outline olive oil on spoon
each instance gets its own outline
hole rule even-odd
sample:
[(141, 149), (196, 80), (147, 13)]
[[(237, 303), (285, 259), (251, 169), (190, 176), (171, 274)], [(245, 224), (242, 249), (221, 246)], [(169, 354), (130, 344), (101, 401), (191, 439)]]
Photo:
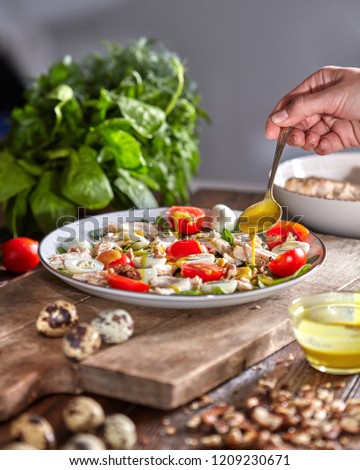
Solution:
[(250, 237), (252, 248), (252, 265), (255, 266), (255, 237), (256, 233), (260, 233), (268, 230), (280, 220), (282, 215), (282, 208), (276, 201), (273, 196), (273, 187), (275, 175), (286, 143), (292, 129), (291, 127), (286, 127), (280, 129), (270, 174), (265, 194), (264, 199), (250, 206), (243, 211), (239, 219), (239, 226), (240, 230), (250, 235)]

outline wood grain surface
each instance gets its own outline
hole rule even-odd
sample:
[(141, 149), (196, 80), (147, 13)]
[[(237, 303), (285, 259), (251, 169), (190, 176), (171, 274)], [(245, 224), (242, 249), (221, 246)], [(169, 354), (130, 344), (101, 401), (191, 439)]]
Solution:
[[(81, 321), (90, 322), (99, 311), (115, 307), (114, 302), (92, 297), (70, 287), (43, 269), (21, 279), (10, 283), (1, 288), (0, 377), (0, 420), (5, 420), (23, 409), (39, 397), (53, 393), (72, 393), (89, 392), (163, 409), (172, 409), (185, 404), (265, 358), (293, 340), (293, 336), (287, 313), (287, 307), (291, 299), (302, 294), (327, 290), (342, 290), (351, 285), (360, 289), (360, 258), (353, 257), (360, 249), (360, 241), (322, 236), (328, 252), (325, 264), (315, 275), (291, 288), (280, 292), (266, 299), (232, 307), (188, 311), (160, 309), (132, 306), (116, 303), (117, 307), (127, 308), (135, 320), (135, 335), (124, 344), (112, 346), (103, 346), (99, 352), (80, 363), (75, 363), (65, 357), (62, 351), (62, 339), (47, 338), (36, 333), (35, 324), (38, 313), (48, 301), (63, 298), (76, 303)], [(348, 266), (346, 270), (338, 269), (342, 265)]]
[[(141, 309), (136, 307), (126, 306), (136, 320), (136, 333), (127, 346), (153, 343), (150, 338), (154, 335), (158, 337), (157, 346), (171, 352), (170, 343), (181, 338), (190, 321), (198, 341), (203, 336), (199, 330), (206, 324), (206, 340), (202, 340), (199, 361), (205, 356), (204, 350), (213, 348), (214, 336), (223, 355), (221, 360), (226, 374), (220, 370), (218, 379), (222, 381), (231, 376), (235, 377), (209, 393), (210, 400), (233, 403), (237, 407), (249, 394), (253, 393), (261, 378), (276, 377), (279, 385), (286, 384), (288, 388), (295, 392), (305, 384), (315, 386), (325, 383), (335, 384), (340, 378), (313, 370), (307, 363), (297, 343), (292, 342), (261, 362), (251, 366), (252, 362), (244, 362), (240, 356), (231, 353), (235, 337), (230, 344), (227, 337), (232, 325), (236, 325), (255, 312), (261, 314), (264, 324), (273, 320), (271, 312), (276, 311), (283, 315), (285, 345), (293, 339), (286, 316), (286, 307), (289, 299), (305, 292), (325, 290), (360, 290), (359, 241), (323, 236), (328, 250), (328, 257), (324, 267), (317, 275), (288, 291), (257, 303), (262, 308), (253, 310), (249, 304), (245, 313), (240, 314), (230, 311), (214, 312), (210, 310), (202, 312), (190, 312)], [(56, 431), (59, 449), (69, 436), (62, 419), (62, 410), (72, 396), (66, 393), (51, 395), (35, 400), (44, 393), (65, 392), (69, 384), (77, 394), (84, 390), (84, 379), (90, 389), (95, 385), (90, 371), (95, 370), (102, 387), (107, 380), (102, 378), (100, 361), (111, 361), (106, 372), (112, 379), (115, 372), (110, 346), (103, 348), (96, 356), (80, 365), (71, 363), (59, 353), (58, 340), (39, 337), (33, 328), (38, 306), (49, 300), (65, 296), (76, 303), (82, 318), (90, 320), (99, 309), (105, 308), (112, 303), (83, 294), (52, 278), (41, 268), (25, 276), (0, 276), (0, 318), (2, 322), (0, 337), (0, 363), (8, 361), (8, 365), (0, 369), (1, 380), (4, 375), (9, 378), (0, 383), (0, 391), (8, 386), (8, 392), (4, 397), (10, 401), (11, 412), (3, 406), (3, 394), (0, 399), (0, 408), (3, 418), (23, 409), (40, 414), (48, 419)], [(136, 424), (138, 435), (137, 449), (180, 449), (199, 448), (198, 432), (189, 431), (185, 423), (197, 410), (198, 400), (172, 411), (163, 411), (104, 396), (102, 389), (99, 395), (88, 394), (100, 401), (107, 413), (120, 412), (128, 414)], [(209, 206), (220, 201), (239, 210), (259, 199), (258, 195), (252, 195), (229, 192), (200, 191), (194, 199), (194, 205)], [(355, 397), (360, 398), (360, 382), (358, 374), (341, 378), (346, 385), (335, 393), (344, 399)], [(190, 361), (189, 353), (182, 348), (179, 356), (170, 356), (177, 372), (186, 377), (183, 359)], [(124, 372), (128, 371), (127, 361), (129, 352), (145, 357), (144, 350), (131, 347), (123, 357), (121, 353), (116, 354), (117, 360), (122, 360)], [(0, 449), (9, 439), (9, 420), (0, 425)], [(213, 328), (219, 318), (225, 320), (224, 336), (218, 335)], [(348, 442), (347, 448), (360, 449), (359, 439), (355, 437)], [(164, 369), (161, 364), (156, 364), (156, 377), (163, 377)], [(202, 371), (204, 380), (215, 371), (217, 366), (215, 360), (215, 369)], [(253, 351), (253, 362), (257, 361), (259, 343)], [(174, 372), (169, 375), (176, 386), (178, 378)], [(29, 363), (34, 367), (33, 373), (28, 373)], [(179, 329), (179, 338), (174, 332), (174, 326)], [(145, 396), (148, 390), (144, 387), (141, 392)], [(24, 390), (22, 380), (25, 376), (26, 386)], [(137, 362), (132, 357), (131, 368)], [(48, 366), (55, 359), (55, 367)], [(223, 354), (227, 344), (228, 352)], [(248, 368), (240, 374), (243, 367)]]

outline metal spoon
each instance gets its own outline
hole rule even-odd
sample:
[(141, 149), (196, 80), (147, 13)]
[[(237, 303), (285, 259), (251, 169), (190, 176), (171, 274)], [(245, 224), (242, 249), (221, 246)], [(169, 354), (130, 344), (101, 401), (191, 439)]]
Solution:
[(281, 128), (279, 134), (276, 147), (271, 170), (265, 194), (264, 199), (250, 206), (243, 211), (239, 219), (239, 228), (244, 232), (254, 236), (257, 233), (267, 231), (279, 221), (282, 215), (282, 208), (276, 201), (273, 196), (273, 187), (275, 175), (281, 158), (281, 156), (292, 128), (288, 127), (289, 128)]

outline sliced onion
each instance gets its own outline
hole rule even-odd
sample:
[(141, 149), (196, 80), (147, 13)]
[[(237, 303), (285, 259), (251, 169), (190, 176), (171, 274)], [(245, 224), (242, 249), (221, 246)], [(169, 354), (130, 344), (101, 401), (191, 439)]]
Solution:
[(281, 254), (294, 249), (297, 248), (302, 248), (306, 254), (310, 251), (310, 244), (306, 242), (302, 242), (294, 240), (295, 241), (287, 241), (280, 245), (275, 246), (272, 251), (273, 253), (277, 254)]
[(189, 263), (200, 263), (211, 264), (215, 263), (215, 257), (213, 254), (209, 253), (203, 253), (205, 254), (201, 254), (191, 255), (187, 257), (180, 258), (176, 263), (176, 264), (179, 268), (184, 262)]
[(227, 280), (222, 281), (214, 281), (203, 283), (200, 288), (203, 293), (208, 295), (215, 294), (229, 294), (234, 293), (237, 287), (237, 281), (235, 280)]
[(140, 235), (138, 235), (136, 241), (130, 245), (134, 252), (135, 251), (147, 248), (149, 246), (150, 242), (149, 240), (144, 237)]
[(150, 283), (151, 280), (155, 279), (158, 275), (157, 269), (155, 268), (138, 268), (138, 270), (141, 276), (141, 281), (146, 283)]
[(155, 257), (151, 255), (145, 255), (141, 256), (137, 256), (132, 259), (135, 268), (148, 268), (152, 267), (156, 265), (165, 265), (167, 260), (166, 259), (166, 258), (159, 257)]

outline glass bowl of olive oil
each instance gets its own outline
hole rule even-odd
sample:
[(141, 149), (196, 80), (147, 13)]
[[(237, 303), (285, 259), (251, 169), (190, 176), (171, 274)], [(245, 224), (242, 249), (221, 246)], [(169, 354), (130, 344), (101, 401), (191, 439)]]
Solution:
[(296, 339), (302, 348), (307, 359), (311, 366), (320, 371), (332, 374), (354, 374), (360, 372), (360, 292), (324, 292), (295, 298), (289, 305), (289, 312)]

